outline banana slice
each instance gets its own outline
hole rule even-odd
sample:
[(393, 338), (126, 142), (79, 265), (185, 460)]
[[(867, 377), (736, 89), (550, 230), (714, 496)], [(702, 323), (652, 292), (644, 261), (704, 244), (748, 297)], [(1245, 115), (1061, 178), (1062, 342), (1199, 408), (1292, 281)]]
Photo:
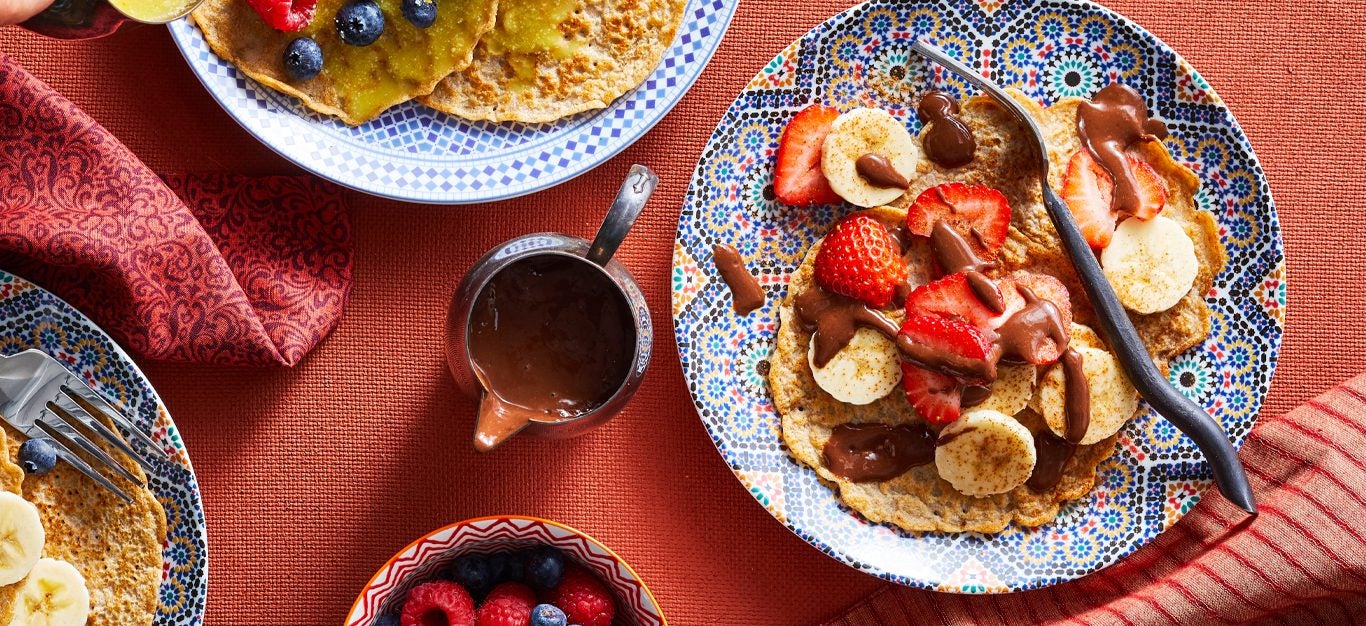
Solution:
[(859, 328), (847, 346), (833, 356), (824, 367), (816, 367), (815, 362), (815, 342), (813, 337), (808, 353), (808, 359), (815, 382), (837, 400), (848, 404), (865, 405), (885, 396), (897, 387), (902, 375), (898, 351), (894, 343), (879, 332), (868, 328)]
[(1104, 350), (1106, 347), (1097, 332), (1089, 327), (1074, 322), (1070, 326), (1070, 338), (1069, 345), (1072, 347), (1085, 347)]
[(1007, 492), (1025, 483), (1033, 471), (1036, 459), (1033, 437), (1028, 429), (1014, 418), (992, 410), (975, 409), (964, 414), (941, 431), (935, 451), (935, 461), (938, 473), (956, 489), (967, 495), (979, 497)]
[(1150, 220), (1134, 218), (1127, 219), (1118, 226), (1110, 243), (1100, 254), (1103, 271), (1124, 306), (1137, 313), (1148, 314), (1168, 310), (1190, 291), (1199, 269), (1192, 240), (1179, 223), (1159, 215)]
[(991, 410), (1012, 416), (1026, 407), (1033, 396), (1037, 367), (1031, 364), (1000, 363), (997, 368), (997, 378), (990, 386), (990, 393), (984, 401), (972, 408), (972, 410)]
[(84, 577), (70, 564), (64, 561), (41, 557), (15, 593), (9, 626), (85, 626), (91, 611), (91, 601)]
[(34, 505), (18, 495), (8, 492), (0, 492), (0, 585), (8, 585), (19, 581), (28, 575), (41, 556), (45, 541), (45, 532), (37, 509)]
[[(1090, 390), (1090, 418), (1088, 430), (1079, 444), (1084, 445), (1094, 444), (1116, 433), (1133, 415), (1137, 408), (1137, 392), (1121, 369), (1117, 359), (1107, 351), (1074, 344), (1074, 348), (1083, 358), (1083, 368)], [(1065, 377), (1061, 363), (1053, 365), (1043, 376), (1031, 406), (1044, 417), (1050, 429), (1059, 436), (1065, 436), (1066, 423), (1065, 406)]]
[(897, 187), (881, 187), (869, 183), (856, 169), (856, 160), (868, 153), (876, 154), (886, 159), (901, 176), (908, 179), (915, 173), (921, 150), (903, 124), (884, 110), (869, 108), (856, 108), (836, 118), (822, 148), (821, 168), (831, 187), (837, 194), (852, 204), (864, 207), (873, 207), (890, 203), (904, 194), (907, 190)]

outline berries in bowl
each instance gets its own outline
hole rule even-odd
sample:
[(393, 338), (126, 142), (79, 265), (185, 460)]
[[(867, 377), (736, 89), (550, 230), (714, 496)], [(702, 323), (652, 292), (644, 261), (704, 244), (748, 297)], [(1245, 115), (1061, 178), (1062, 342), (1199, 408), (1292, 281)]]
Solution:
[(622, 559), (594, 539), (570, 527), (543, 519), (513, 516), (495, 516), (466, 520), (434, 531), (408, 545), (386, 563), (360, 592), (345, 622), (349, 626), (555, 626), (662, 625), (666, 623), (651, 593)]

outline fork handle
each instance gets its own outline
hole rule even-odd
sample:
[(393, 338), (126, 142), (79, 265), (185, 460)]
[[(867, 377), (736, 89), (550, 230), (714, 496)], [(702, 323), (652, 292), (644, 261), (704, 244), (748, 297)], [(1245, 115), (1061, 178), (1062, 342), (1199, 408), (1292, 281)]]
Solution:
[(1143, 398), (1160, 414), (1193, 440), (1212, 468), (1217, 488), (1226, 499), (1253, 515), (1257, 513), (1256, 503), (1244, 469), (1231, 442), (1219, 423), (1198, 405), (1179, 392), (1156, 367), (1114, 290), (1103, 273), (1097, 258), (1076, 223), (1069, 208), (1045, 180), (1042, 185), (1044, 203), (1091, 304), (1098, 314), (1102, 331), (1130, 380)]

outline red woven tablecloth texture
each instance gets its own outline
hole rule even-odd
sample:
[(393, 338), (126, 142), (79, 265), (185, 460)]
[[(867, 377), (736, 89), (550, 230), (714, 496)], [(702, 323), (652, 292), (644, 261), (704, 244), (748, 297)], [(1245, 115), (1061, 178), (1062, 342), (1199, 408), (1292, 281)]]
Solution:
[[(717, 120), (748, 79), (785, 45), (850, 2), (744, 0), (715, 59), (692, 91), (658, 127), (613, 161), (556, 189), (521, 199), (472, 207), (426, 207), (350, 194), (356, 279), (346, 316), (333, 335), (292, 371), (143, 364), (184, 432), (204, 493), (211, 547), (209, 624), (337, 624), (372, 571), (411, 539), (450, 521), (500, 512), (540, 515), (579, 527), (613, 548), (638, 570), (675, 624), (803, 624), (832, 619), (885, 585), (814, 550), (771, 518), (736, 481), (717, 455), (694, 412), (677, 363), (669, 320), (668, 274), (677, 215), (691, 169)], [(1242, 123), (1267, 171), (1282, 219), (1290, 274), (1289, 315), (1279, 368), (1262, 415), (1276, 416), (1366, 369), (1366, 291), (1360, 286), (1366, 274), (1366, 162), (1361, 145), (1366, 123), (1357, 82), (1343, 79), (1366, 65), (1366, 14), (1359, 0), (1228, 2), (1217, 1), (1127, 0), (1108, 3), (1173, 45), (1210, 81)], [(440, 348), (447, 301), (464, 269), (491, 245), (524, 232), (548, 229), (589, 236), (632, 161), (646, 163), (662, 175), (660, 190), (619, 254), (640, 280), (657, 322), (655, 361), (631, 407), (608, 426), (576, 441), (548, 442), (519, 438), (493, 454), (479, 457), (469, 447), (473, 406), (448, 380)], [(82, 107), (156, 171), (296, 173), (296, 169), (253, 140), (223, 113), (190, 73), (163, 28), (137, 27), (101, 41), (57, 44), (10, 29), (0, 29), (0, 48)], [(1177, 525), (1159, 545), (1200, 541), (1217, 522), (1201, 513)], [(1119, 569), (1142, 579), (1176, 565), (1157, 549)], [(930, 620), (954, 599), (922, 594), (910, 607)], [(1343, 549), (1286, 536), (1284, 545), (1313, 558)], [(1332, 602), (1300, 612), (1304, 619), (1339, 617)], [(1282, 562), (1257, 554), (1252, 566), (1281, 574)], [(1135, 620), (1168, 621), (1155, 608), (1135, 607)], [(1299, 414), (1287, 418), (1309, 429), (1328, 428)], [(1361, 581), (1348, 575), (1322, 586), (1343, 588)], [(1031, 617), (1012, 608), (1003, 615), (1013, 622)], [(1016, 607), (984, 598), (982, 607)], [(968, 615), (998, 618), (992, 608)], [(1283, 465), (1258, 468), (1280, 476)], [(1355, 501), (1323, 500), (1330, 507)]]

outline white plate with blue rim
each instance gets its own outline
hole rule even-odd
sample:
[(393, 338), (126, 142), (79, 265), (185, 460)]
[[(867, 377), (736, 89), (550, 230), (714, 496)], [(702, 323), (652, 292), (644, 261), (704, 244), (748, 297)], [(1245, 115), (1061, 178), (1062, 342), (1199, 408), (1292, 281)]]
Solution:
[(118, 344), (78, 310), (51, 293), (21, 278), (0, 270), (0, 354), (10, 355), (36, 348), (59, 360), (73, 373), (121, 410), (171, 457), (169, 462), (152, 457), (147, 487), (163, 507), (167, 521), (167, 534), (163, 547), (162, 578), (158, 594), (154, 626), (196, 626), (203, 623), (208, 589), (208, 552), (206, 526), (199, 486), (184, 443), (164, 404), (142, 372)]
[[(723, 459), (761, 505), (812, 546), (855, 568), (896, 583), (957, 593), (998, 593), (1038, 588), (1077, 578), (1116, 562), (1156, 537), (1187, 513), (1213, 481), (1210, 469), (1191, 441), (1146, 406), (1122, 431), (1116, 454), (1101, 464), (1095, 490), (1064, 506), (1056, 520), (1034, 529), (1010, 525), (1000, 534), (915, 532), (869, 522), (842, 505), (837, 496), (785, 452), (766, 374), (788, 274), (800, 264), (807, 250), (849, 207), (829, 206), (795, 209), (772, 199), (772, 162), (782, 129), (795, 112), (816, 101), (844, 111), (857, 106), (885, 107), (918, 134), (913, 104), (926, 89), (941, 89), (961, 98), (973, 93), (968, 84), (943, 72), (932, 72), (909, 48), (921, 36), (1008, 87), (1017, 87), (1046, 105), (1068, 96), (1088, 97), (1113, 80), (1135, 87), (1171, 131), (1166, 147), (1201, 179), (1198, 206), (1214, 215), (1229, 261), (1206, 298), (1212, 309), (1211, 332), (1203, 343), (1171, 361), (1169, 376), (1174, 384), (1218, 419), (1237, 446), (1251, 431), (1274, 370), (1283, 328), (1286, 281), (1280, 230), (1268, 184), (1247, 139), (1226, 106), (1194, 68), (1156, 37), (1117, 13), (1083, 0), (873, 0), (836, 15), (785, 48), (754, 77), (723, 116), (697, 166), (681, 212), (673, 259), (672, 310), (680, 359), (698, 413)], [(767, 304), (746, 317), (737, 316), (710, 256), (713, 243), (735, 245), (766, 287)]]
[(609, 160), (646, 133), (678, 103), (702, 72), (721, 41), (740, 0), (688, 0), (676, 37), (653, 72), (638, 86), (602, 109), (573, 115), (551, 123), (539, 124), (474, 122), (441, 113), (414, 101), (397, 105), (365, 124), (351, 128), (335, 118), (311, 111), (295, 99), (256, 82), (213, 53), (198, 28), (183, 19), (169, 24), (172, 36), (194, 73), (230, 116), (265, 145), (301, 167), (333, 182), (382, 197), (431, 204), (464, 204), (502, 200), (536, 192), (570, 180)]

